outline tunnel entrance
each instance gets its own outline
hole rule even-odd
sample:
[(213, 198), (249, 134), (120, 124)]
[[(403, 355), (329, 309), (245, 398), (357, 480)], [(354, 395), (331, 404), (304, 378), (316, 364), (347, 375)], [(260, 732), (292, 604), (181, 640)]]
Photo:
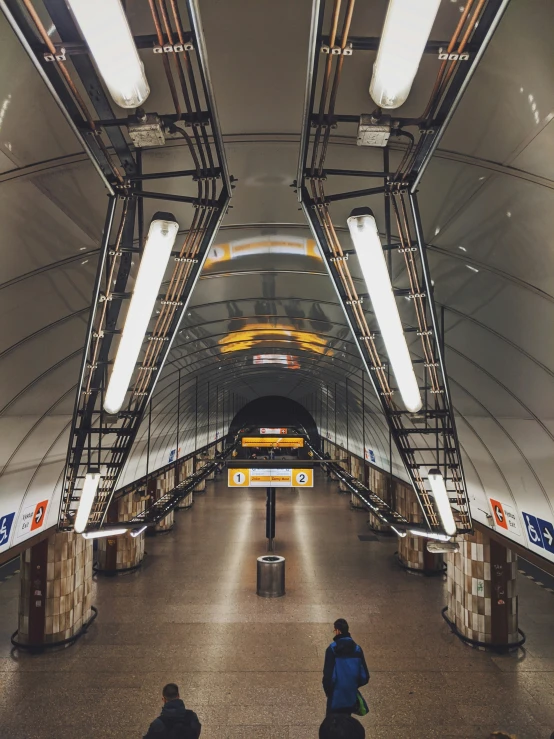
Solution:
[(268, 427), (285, 427), (302, 426), (307, 434), (311, 443), (317, 446), (319, 437), (316, 424), (311, 414), (299, 403), (283, 396), (274, 395), (261, 397), (245, 405), (235, 416), (230, 424), (229, 433), (233, 436), (242, 428), (247, 426)]

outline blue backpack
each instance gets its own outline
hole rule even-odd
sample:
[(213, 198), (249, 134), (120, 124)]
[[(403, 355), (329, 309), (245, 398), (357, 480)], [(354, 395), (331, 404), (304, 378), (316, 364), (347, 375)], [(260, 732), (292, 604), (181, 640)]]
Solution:
[(334, 709), (355, 707), (357, 703), (358, 688), (365, 680), (365, 672), (362, 661), (362, 650), (357, 644), (353, 650), (343, 654), (344, 650), (340, 649), (337, 655), (337, 644), (333, 643), (331, 647), (335, 655), (335, 664), (333, 672), (333, 679), (334, 687), (330, 707), (332, 711)]

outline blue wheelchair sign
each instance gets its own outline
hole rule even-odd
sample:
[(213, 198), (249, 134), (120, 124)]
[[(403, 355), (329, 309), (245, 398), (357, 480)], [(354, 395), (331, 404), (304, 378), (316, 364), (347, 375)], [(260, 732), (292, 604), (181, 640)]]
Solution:
[(11, 529), (15, 515), (15, 512), (2, 516), (0, 516), (0, 547), (7, 545), (9, 542)]
[(526, 527), (529, 541), (536, 546), (545, 549), (541, 533), (541, 530), (538, 519), (534, 516), (530, 514), (522, 512)]

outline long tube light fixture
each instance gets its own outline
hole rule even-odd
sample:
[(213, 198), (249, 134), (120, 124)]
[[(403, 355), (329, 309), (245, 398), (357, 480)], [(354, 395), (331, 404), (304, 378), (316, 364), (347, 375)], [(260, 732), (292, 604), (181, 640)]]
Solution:
[(129, 530), (126, 528), (113, 528), (111, 529), (104, 529), (87, 532), (82, 534), (83, 538), (88, 539), (94, 539), (120, 535), (124, 534)]
[(434, 468), (429, 470), (428, 474), (428, 478), (438, 511), (445, 533), (452, 536), (456, 533), (457, 529), (443, 476), (439, 469)]
[(74, 529), (76, 533), (81, 533), (85, 531), (93, 504), (101, 478), (100, 471), (91, 471), (86, 473), (83, 487), (80, 498), (74, 525)]
[(369, 90), (371, 96), (377, 105), (386, 109), (394, 109), (400, 107), (408, 97), (438, 11), (440, 0), (389, 0), (388, 8)]
[(118, 349), (104, 401), (104, 409), (113, 415), (119, 411), (125, 399), (159, 291), (177, 234), (179, 226), (172, 214), (157, 212), (151, 222), (138, 273)]
[(381, 242), (373, 213), (368, 207), (353, 209), (347, 221), (352, 241), (354, 245), (364, 280), (368, 290), (373, 308), (402, 399), (408, 411), (417, 412), (422, 406), (421, 396), (405, 337), (390, 279)]
[(450, 536), (420, 529), (410, 529), (409, 532), (412, 536), (420, 536), (425, 538), (437, 540), (442, 542), (446, 542), (450, 540)]
[(131, 537), (135, 538), (139, 536), (141, 534), (146, 531), (147, 527), (145, 524), (144, 526), (137, 528), (131, 530), (130, 533)]
[(129, 109), (139, 107), (148, 97), (150, 90), (144, 71), (144, 66), (139, 56), (128, 22), (126, 15), (120, 0), (67, 0), (70, 8), (93, 57), (99, 72), (115, 103), (123, 108)]

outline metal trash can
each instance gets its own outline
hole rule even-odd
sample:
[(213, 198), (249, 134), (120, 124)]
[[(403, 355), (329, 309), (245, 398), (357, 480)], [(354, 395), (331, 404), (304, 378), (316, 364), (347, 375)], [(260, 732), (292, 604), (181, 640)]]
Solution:
[(266, 598), (273, 598), (285, 595), (285, 558), (277, 555), (265, 555), (257, 558), (257, 595)]

